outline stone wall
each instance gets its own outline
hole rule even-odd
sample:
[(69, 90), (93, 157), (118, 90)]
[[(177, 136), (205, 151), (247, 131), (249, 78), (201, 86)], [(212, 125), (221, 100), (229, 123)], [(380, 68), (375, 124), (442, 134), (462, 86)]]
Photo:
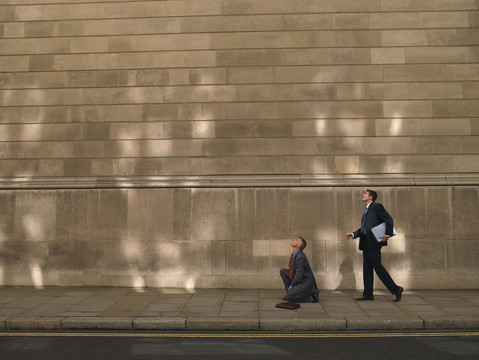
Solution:
[(310, 242), (307, 252), (323, 288), (361, 288), (361, 258), (353, 241), (345, 242), (344, 233), (354, 228), (361, 213), (360, 194), (367, 186), (380, 189), (380, 199), (395, 217), (399, 234), (384, 252), (384, 261), (396, 277), (409, 288), (478, 288), (476, 259), (479, 243), (477, 224), (479, 171), (479, 4), (477, 0), (194, 0), (147, 1), (55, 0), (2, 0), (0, 12), (0, 284), (167, 286), (172, 287), (281, 287), (276, 273), (287, 255), (291, 238), (302, 233)]
[[(305, 252), (309, 258), (320, 287), (330, 289), (351, 289), (362, 287), (362, 256), (358, 248), (358, 240), (345, 240), (345, 233), (358, 229), (363, 208), (360, 188), (316, 188), (179, 189), (77, 190), (24, 190), (0, 192), (0, 260), (0, 282), (4, 284), (29, 285), (104, 285), (152, 287), (280, 288), (279, 268), (288, 266), (291, 240), (300, 234), (309, 242)], [(479, 286), (478, 273), (479, 190), (477, 186), (425, 187), (377, 188), (380, 199), (394, 218), (397, 234), (383, 250), (383, 261), (397, 282), (407, 288), (475, 288)]]

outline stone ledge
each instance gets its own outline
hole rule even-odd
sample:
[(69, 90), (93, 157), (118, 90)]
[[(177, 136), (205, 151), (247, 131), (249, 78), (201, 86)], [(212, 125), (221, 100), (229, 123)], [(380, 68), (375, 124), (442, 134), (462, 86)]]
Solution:
[(333, 175), (236, 175), (212, 176), (140, 176), (118, 177), (56, 177), (52, 178), (30, 177), (6, 177), (0, 178), (0, 189), (63, 189), (140, 188), (146, 187), (151, 188), (226, 188), (249, 187), (299, 187), (362, 186), (366, 184), (373, 186), (388, 186), (469, 185), (479, 184), (479, 174), (473, 173), (446, 173), (444, 174), (355, 174)]

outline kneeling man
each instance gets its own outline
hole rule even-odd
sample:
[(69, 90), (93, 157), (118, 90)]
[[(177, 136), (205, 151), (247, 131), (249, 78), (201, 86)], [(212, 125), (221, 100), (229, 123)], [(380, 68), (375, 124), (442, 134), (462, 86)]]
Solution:
[(297, 237), (291, 244), (293, 251), (290, 258), (289, 269), (283, 268), (279, 271), (287, 293), (283, 300), (293, 303), (301, 301), (308, 300), (311, 296), (314, 303), (318, 302), (319, 292), (314, 275), (312, 271), (307, 258), (303, 251), (306, 246), (306, 241), (301, 237)]

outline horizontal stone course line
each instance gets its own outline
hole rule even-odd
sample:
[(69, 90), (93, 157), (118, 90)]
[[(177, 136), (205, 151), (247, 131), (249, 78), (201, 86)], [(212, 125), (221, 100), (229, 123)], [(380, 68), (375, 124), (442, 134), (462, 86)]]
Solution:
[[(91, 84), (85, 86), (61, 84), (55, 87), (36, 84), (29, 87), (4, 87), (1, 91), (6, 93), (17, 92), (28, 95), (29, 92), (57, 93), (72, 90), (86, 92), (96, 89), (113, 92), (119, 89), (142, 90), (162, 93), (166, 95), (173, 92), (178, 92), (169, 96), (181, 96), (181, 93), (200, 92), (206, 88), (209, 92), (213, 89), (230, 89), (236, 91), (235, 97), (241, 102), (276, 101), (302, 101), (309, 98), (315, 97), (321, 100), (336, 100), (340, 101), (347, 100), (382, 100), (391, 101), (435, 99), (433, 100), (473, 98), (463, 95), (463, 83), (476, 83), (473, 79), (467, 81), (451, 79), (450, 81), (392, 82), (365, 81), (347, 82), (296, 82), (246, 83), (236, 83), (226, 82), (195, 84), (136, 84), (132, 85), (126, 84), (109, 84), (102, 86)], [(366, 95), (356, 95), (348, 93), (347, 88), (350, 84), (354, 84), (363, 91), (376, 91), (379, 93)], [(396, 90), (397, 95), (385, 97), (378, 92), (384, 89)], [(431, 90), (428, 86), (435, 87), (439, 93), (437, 95), (425, 92), (423, 95), (417, 88), (422, 88), (426, 91)], [(300, 95), (286, 94), (287, 89), (305, 93)], [(449, 91), (449, 97), (445, 97), (446, 87), (455, 86), (457, 87)], [(278, 91), (278, 95), (269, 95), (274, 91)], [(316, 94), (316, 91), (324, 91), (321, 95)]]
[[(34, 33), (22, 36), (9, 36), (0, 38), (0, 42), (11, 42), (21, 40), (25, 42), (41, 39), (55, 41), (61, 39), (73, 40), (82, 39), (109, 39), (121, 37), (136, 39), (143, 37), (147, 38), (160, 37), (158, 38), (191, 37), (195, 37), (208, 38), (210, 34), (212, 38), (242, 34), (246, 37), (251, 37), (265, 35), (281, 34), (285, 35), (292, 34), (303, 35), (306, 33), (317, 34), (332, 33), (330, 34), (354, 31), (366, 36), (369, 33), (390, 33), (409, 32), (413, 31), (418, 32), (426, 32), (433, 35), (435, 31), (440, 32), (449, 30), (453, 31), (458, 30), (464, 32), (474, 32), (475, 27), (468, 24), (450, 24), (446, 27), (419, 27), (421, 26), (399, 28), (383, 27), (370, 28), (352, 27), (311, 28), (295, 29), (252, 29), (247, 28), (234, 30), (223, 29), (180, 32), (164, 32), (160, 31), (140, 33), (130, 32), (112, 33), (83, 33), (79, 30), (70, 34), (61, 35)], [(104, 21), (102, 18), (97, 21)], [(74, 22), (75, 20), (67, 22), (69, 23)], [(361, 41), (360, 38), (354, 41)], [(133, 46), (134, 42), (129, 45)], [(52, 23), (56, 25), (56, 21)], [(28, 23), (23, 24), (28, 25)]]
[[(182, 53), (192, 54), (202, 52), (212, 53), (223, 56), (225, 52), (236, 52), (240, 54), (248, 52), (277, 52), (302, 51), (306, 54), (314, 52), (331, 50), (334, 56), (340, 56), (339, 52), (347, 50), (404, 49), (422, 49), (431, 51), (435, 49), (467, 50), (479, 46), (479, 40), (464, 41), (458, 44), (456, 39), (444, 44), (436, 44), (426, 41), (412, 44), (396, 42), (392, 40), (387, 43), (382, 42), (362, 44), (362, 43), (343, 45), (345, 44), (327, 44), (321, 45), (321, 40), (311, 44), (298, 44), (294, 46), (290, 44), (267, 45), (261, 44), (253, 47), (249, 41), (248, 46), (239, 46), (234, 44), (228, 47), (215, 47), (211, 45), (191, 47), (187, 46), (183, 47), (177, 46), (182, 43), (177, 39), (170, 47), (161, 48), (157, 47), (130, 49), (126, 46), (126, 50), (114, 49), (110, 50), (107, 41), (101, 49), (97, 49), (97, 44), (93, 40), (91, 49), (86, 48), (81, 51), (68, 49), (57, 49), (54, 43), (50, 48), (48, 44), (37, 45), (38, 49), (33, 46), (46, 38), (33, 38), (28, 41), (22, 41), (18, 39), (0, 39), (0, 49), (4, 58), (21, 56), (40, 57), (84, 56), (94, 57), (118, 55), (126, 56), (131, 55), (169, 54)], [(462, 59), (465, 63), (478, 61), (470, 54), (471, 59)], [(69, 40), (65, 46), (67, 48), (75, 47), (75, 43)], [(411, 63), (423, 63), (418, 60), (414, 61), (405, 59), (404, 62)], [(156, 39), (160, 44), (173, 39)], [(27, 43), (22, 50), (19, 44), (23, 42)], [(326, 63), (334, 64), (339, 61), (332, 60)], [(349, 64), (343, 60), (338, 63)], [(137, 39), (138, 43), (143, 43), (141, 39)], [(216, 43), (213, 38), (210, 43)], [(479, 37), (479, 31), (475, 34)], [(323, 56), (329, 56), (326, 52)], [(329, 37), (335, 36), (332, 33)], [(124, 36), (129, 38), (132, 36)]]
[[(229, 14), (234, 15), (288, 13), (308, 13), (312, 12), (331, 13), (343, 12), (341, 13), (357, 12), (357, 6), (352, 6), (350, 2), (339, 3), (332, 1), (319, 3), (315, 2), (309, 2), (302, 6), (292, 5), (286, 1), (277, 0), (276, 12), (272, 12), (270, 3), (266, 1), (256, 1), (239, 7), (229, 6), (235, 2), (223, 2), (218, 1), (200, 2), (196, 1), (196, 6), (192, 6), (195, 2), (187, 2), (165, 1), (158, 2), (146, 1), (124, 2), (103, 2), (67, 3), (49, 2), (34, 6), (30, 3), (8, 3), (4, 8), (16, 10), (31, 7), (43, 10), (43, 11), (16, 14), (13, 10), (8, 12), (5, 17), (9, 20), (28, 20), (57, 19), (71, 19), (78, 13), (84, 18), (87, 14), (92, 18), (98, 13), (108, 17), (129, 17), (128, 9), (133, 4), (137, 5), (136, 17), (149, 17), (153, 11), (166, 15), (172, 14), (177, 15), (222, 15)], [(366, 4), (362, 1), (361, 13), (391, 11), (426, 11), (433, 10), (437, 11), (446, 10), (473, 10), (479, 8), (475, 2), (463, 2), (453, 7), (446, 3), (441, 6), (432, 2), (418, 2), (412, 5), (407, 1), (404, 5), (400, 2), (388, 3), (377, 3), (370, 2)], [(65, 10), (58, 15), (47, 12), (53, 7), (74, 10), (65, 15)], [(91, 10), (86, 14), (82, 16), (82, 10)]]
[[(381, 86), (386, 85), (414, 85), (419, 84), (424, 85), (429, 84), (433, 85), (438, 84), (449, 85), (454, 84), (458, 85), (477, 82), (478, 79), (473, 79), (463, 80), (451, 78), (449, 81), (442, 80), (430, 81), (432, 80), (416, 81), (387, 81), (379, 82), (374, 80), (348, 81), (315, 81), (305, 82), (301, 81), (293, 82), (260, 82), (252, 83), (230, 82), (216, 82), (196, 84), (197, 83), (185, 84), (170, 84), (166, 85), (161, 83), (155, 84), (139, 84), (133, 85), (123, 84), (117, 85), (113, 84), (109, 84), (98, 86), (92, 83), (83, 86), (72, 84), (59, 84), (53, 88), (53, 86), (33, 84), (29, 87), (24, 84), (15, 88), (15, 84), (7, 85), (1, 91), (19, 91), (56, 90), (60, 91), (67, 90), (76, 90), (80, 89), (84, 90), (93, 89), (136, 89), (155, 88), (159, 87), (164, 88), (192, 88), (218, 86), (249, 87), (253, 88), (256, 86), (280, 87), (284, 85), (293, 86), (297, 85), (302, 86), (304, 85), (313, 87), (319, 85), (337, 86), (338, 85), (363, 85), (366, 91), (369, 85), (376, 85)], [(390, 97), (385, 98), (376, 96), (371, 98), (363, 97), (360, 98), (366, 100), (377, 99), (389, 101), (392, 100), (422, 100), (427, 99), (442, 100), (437, 97), (409, 98), (399, 97), (394, 98)], [(355, 98), (343, 98), (346, 100), (356, 99)], [(57, 73), (53, 72), (48, 74), (54, 75)], [(444, 99), (451, 99), (451, 97), (444, 97)], [(7, 73), (14, 75), (19, 73), (10, 73)], [(239, 102), (244, 102), (247, 100), (242, 100)], [(472, 100), (472, 97), (467, 98)]]
[(283, 187), (338, 186), (359, 186), (363, 184), (391, 186), (405, 186), (454, 185), (458, 186), (463, 185), (467, 186), (479, 183), (479, 174), (407, 174), (395, 176), (390, 174), (352, 175), (284, 175), (218, 176), (179, 176), (145, 177), (137, 176), (133, 177), (73, 178), (0, 178), (0, 189), (73, 189), (96, 188), (184, 188), (247, 187)]

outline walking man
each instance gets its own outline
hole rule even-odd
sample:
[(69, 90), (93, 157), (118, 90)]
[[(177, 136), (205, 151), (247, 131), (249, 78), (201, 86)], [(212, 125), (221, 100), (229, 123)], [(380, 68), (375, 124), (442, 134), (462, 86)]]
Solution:
[[(372, 190), (368, 190), (362, 195), (362, 200), (366, 207), (361, 222), (361, 227), (352, 233), (347, 233), (345, 238), (350, 239), (359, 237), (359, 249), (363, 251), (363, 281), (364, 285), (363, 296), (356, 299), (357, 301), (374, 300), (373, 289), (373, 284), (374, 280), (373, 269), (386, 287), (391, 293), (396, 296), (394, 302), (398, 302), (402, 299), (403, 287), (396, 285), (388, 272), (381, 263), (381, 248), (387, 245), (387, 241), (393, 234), (393, 219), (390, 214), (386, 211), (383, 205), (375, 202), (377, 198), (377, 193)], [(377, 241), (371, 229), (384, 222), (386, 223), (386, 228), (385, 235), (381, 237), (382, 241)]]

